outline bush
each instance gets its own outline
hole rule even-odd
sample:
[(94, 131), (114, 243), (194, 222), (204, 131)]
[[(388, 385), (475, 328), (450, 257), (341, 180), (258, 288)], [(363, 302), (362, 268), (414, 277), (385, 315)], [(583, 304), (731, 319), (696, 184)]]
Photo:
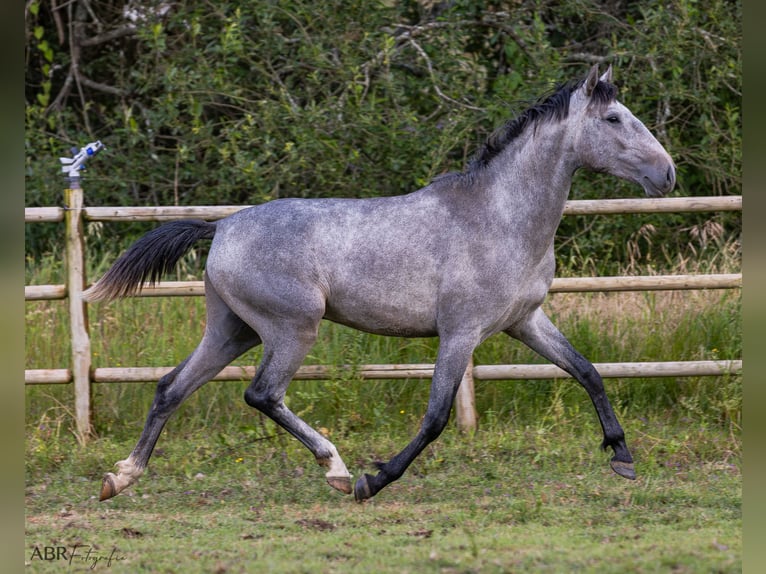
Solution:
[[(468, 0), (380, 2), (230, 0), (213, 4), (196, 0), (133, 3), (73, 1), (58, 10), (39, 0), (30, 1), (26, 11), (26, 201), (29, 206), (60, 204), (63, 184), (57, 161), (70, 148), (100, 138), (109, 149), (93, 166), (84, 183), (90, 205), (215, 204), (251, 204), (285, 196), (311, 197), (330, 196), (355, 197), (400, 194), (416, 189), (441, 172), (461, 169), (486, 136), (507, 118), (559, 82), (582, 75), (592, 63), (614, 63), (624, 102), (655, 132), (677, 162), (680, 193), (694, 195), (740, 194), (741, 158), (741, 2), (714, 0), (701, 7), (692, 0), (621, 2), (526, 0), (511, 3)], [(579, 267), (589, 260), (624, 262), (630, 257), (625, 245), (646, 220), (566, 218), (559, 232), (560, 262)], [(691, 232), (710, 221), (709, 215), (678, 215), (655, 225), (654, 241), (644, 256), (662, 258), (661, 245), (673, 253), (693, 242)], [(603, 177), (583, 175), (577, 177), (573, 197), (635, 196), (637, 190)], [(59, 237), (50, 226), (29, 226), (26, 252), (37, 255), (52, 251)], [(139, 230), (109, 225), (104, 231), (103, 245), (125, 244)], [(726, 238), (738, 237), (741, 225), (738, 215), (713, 216)]]

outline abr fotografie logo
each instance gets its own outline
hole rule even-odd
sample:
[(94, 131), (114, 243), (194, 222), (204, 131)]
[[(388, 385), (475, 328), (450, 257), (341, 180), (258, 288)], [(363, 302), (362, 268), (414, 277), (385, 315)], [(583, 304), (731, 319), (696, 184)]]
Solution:
[(117, 562), (127, 560), (126, 556), (123, 555), (114, 547), (109, 554), (105, 554), (88, 545), (75, 544), (71, 546), (34, 546), (29, 559), (30, 563), (37, 561), (59, 561), (67, 563), (70, 566), (77, 564), (87, 564), (92, 570), (101, 565), (107, 567), (111, 566)]

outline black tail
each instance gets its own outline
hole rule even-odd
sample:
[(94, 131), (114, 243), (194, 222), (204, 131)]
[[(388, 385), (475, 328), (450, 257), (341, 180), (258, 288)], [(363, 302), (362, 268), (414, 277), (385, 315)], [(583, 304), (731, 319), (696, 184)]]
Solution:
[(140, 291), (145, 281), (154, 284), (166, 272), (172, 270), (180, 258), (200, 239), (213, 239), (217, 224), (200, 220), (181, 220), (167, 223), (151, 231), (139, 239), (123, 254), (118, 259), (100, 280), (83, 293), (83, 298), (87, 301), (110, 300), (135, 294)]

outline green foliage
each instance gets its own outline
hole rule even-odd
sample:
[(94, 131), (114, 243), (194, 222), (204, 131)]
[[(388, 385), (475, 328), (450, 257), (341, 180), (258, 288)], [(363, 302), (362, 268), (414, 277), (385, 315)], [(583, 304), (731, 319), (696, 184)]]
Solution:
[[(133, 5), (130, 19), (122, 2), (70, 2), (66, 11), (37, 0), (30, 2), (26, 20), (26, 130), (27, 205), (60, 205), (63, 184), (56, 159), (69, 149), (99, 137), (109, 148), (86, 177), (87, 202), (92, 205), (201, 204), (250, 204), (284, 196), (310, 197), (329, 196), (354, 197), (400, 194), (416, 189), (441, 172), (460, 169), (489, 132), (554, 84), (582, 74), (592, 62), (614, 62), (623, 99), (660, 138), (677, 161), (682, 194), (739, 194), (741, 163), (741, 3), (715, 0), (702, 7), (691, 0), (620, 2), (525, 0), (517, 2), (384, 2), (231, 0), (219, 3), (185, 0), (166, 5), (150, 2)], [(569, 239), (577, 237), (580, 249), (599, 259), (627, 260), (626, 240), (641, 224), (613, 218), (593, 221), (570, 217), (560, 230), (561, 261), (584, 265)], [(604, 177), (582, 176), (575, 185), (575, 197), (635, 196), (636, 190)], [(688, 230), (708, 220), (699, 216), (680, 216), (656, 233), (656, 241), (672, 251), (689, 243)], [(59, 241), (49, 226), (29, 227), (27, 251), (39, 256)], [(104, 244), (122, 243), (135, 236), (133, 230), (109, 225), (104, 231)], [(740, 224), (738, 216), (716, 216), (728, 236), (738, 236)]]

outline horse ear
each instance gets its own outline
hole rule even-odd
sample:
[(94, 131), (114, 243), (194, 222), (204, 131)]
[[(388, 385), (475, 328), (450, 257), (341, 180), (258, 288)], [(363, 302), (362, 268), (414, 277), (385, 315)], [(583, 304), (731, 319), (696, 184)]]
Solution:
[(610, 63), (607, 69), (599, 79), (601, 81), (607, 83), (612, 83), (612, 66)]
[(590, 97), (597, 84), (599, 80), (598, 69), (598, 64), (593, 65), (589, 72), (583, 85), (584, 90), (587, 97)]

